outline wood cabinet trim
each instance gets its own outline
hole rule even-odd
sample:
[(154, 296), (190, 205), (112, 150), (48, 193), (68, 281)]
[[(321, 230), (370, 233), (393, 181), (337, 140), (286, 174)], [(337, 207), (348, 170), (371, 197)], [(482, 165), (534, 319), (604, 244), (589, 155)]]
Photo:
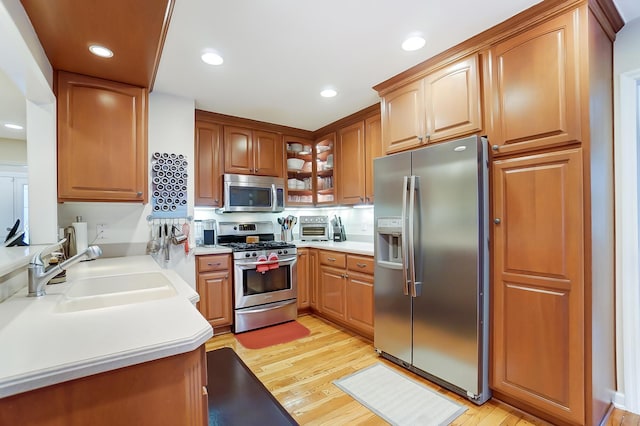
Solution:
[(203, 121), (221, 124), (226, 126), (241, 127), (277, 133), (283, 135), (288, 135), (308, 139), (314, 139), (314, 132), (301, 129), (254, 120), (212, 112), (196, 109), (195, 114), (196, 121)]

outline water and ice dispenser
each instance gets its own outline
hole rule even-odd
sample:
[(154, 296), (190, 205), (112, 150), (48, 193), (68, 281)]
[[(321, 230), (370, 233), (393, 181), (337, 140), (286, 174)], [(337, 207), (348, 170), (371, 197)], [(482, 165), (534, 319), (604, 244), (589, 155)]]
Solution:
[(399, 215), (392, 217), (381, 217), (377, 219), (376, 226), (376, 234), (378, 251), (376, 260), (379, 265), (387, 268), (396, 269), (402, 269), (402, 219)]

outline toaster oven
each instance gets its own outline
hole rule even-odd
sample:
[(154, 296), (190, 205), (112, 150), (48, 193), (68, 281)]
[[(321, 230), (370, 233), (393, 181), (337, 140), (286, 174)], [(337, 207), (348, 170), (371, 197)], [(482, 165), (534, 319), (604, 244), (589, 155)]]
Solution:
[(300, 216), (299, 226), (300, 238), (303, 241), (329, 241), (329, 221), (328, 216)]

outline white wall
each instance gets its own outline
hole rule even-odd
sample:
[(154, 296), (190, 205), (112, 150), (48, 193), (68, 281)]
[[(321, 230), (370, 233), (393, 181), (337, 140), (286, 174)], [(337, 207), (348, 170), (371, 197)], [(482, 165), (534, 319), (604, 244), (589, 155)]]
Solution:
[(25, 140), (12, 139), (0, 138), (0, 161), (3, 165), (8, 164), (27, 165), (27, 146)]
[(638, 166), (640, 156), (638, 131), (640, 108), (640, 92), (638, 88), (640, 81), (640, 56), (637, 51), (640, 40), (640, 17), (627, 24), (618, 34), (614, 46), (614, 122), (616, 174), (616, 282), (617, 376), (619, 389), (616, 404), (621, 407), (640, 414), (640, 328), (640, 312), (637, 308), (640, 304), (640, 272), (638, 262), (640, 251), (638, 235), (640, 229), (638, 212), (640, 211), (639, 200), (640, 176)]

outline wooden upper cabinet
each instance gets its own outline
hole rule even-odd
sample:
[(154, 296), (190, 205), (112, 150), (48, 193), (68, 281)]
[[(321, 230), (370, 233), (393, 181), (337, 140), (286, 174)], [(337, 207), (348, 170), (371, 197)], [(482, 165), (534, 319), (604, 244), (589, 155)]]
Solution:
[(489, 57), (491, 73), (489, 82), (487, 101), (492, 117), (488, 130), (489, 142), (496, 153), (501, 154), (561, 145), (581, 141), (579, 92), (581, 83), (579, 77), (579, 53), (575, 42), (578, 10), (557, 17), (495, 45), (490, 51)]
[(196, 121), (195, 132), (195, 151), (196, 155), (195, 168), (195, 206), (204, 206), (221, 207), (222, 203), (222, 192), (224, 164), (223, 145), (223, 129), (222, 125), (211, 123), (204, 121)]
[(267, 176), (277, 176), (282, 177), (283, 171), (283, 158), (284, 152), (280, 135), (271, 132), (261, 131), (229, 126), (224, 126), (224, 131), (225, 173), (247, 174)]
[(365, 119), (365, 201), (371, 205), (374, 201), (374, 180), (373, 159), (383, 156), (381, 122), (381, 117), (379, 114)]
[(284, 150), (281, 136), (276, 133), (253, 130), (254, 173), (258, 175), (273, 176), (283, 177), (283, 162)]
[(422, 78), (385, 94), (382, 99), (382, 136), (384, 152), (388, 154), (417, 147), (428, 142), (434, 142), (474, 133), (482, 130), (482, 123), (480, 97), (480, 80), (478, 68), (478, 55), (476, 54), (438, 69)]
[(363, 120), (339, 130), (336, 151), (336, 177), (338, 204), (359, 204), (365, 202), (364, 196), (365, 190), (365, 124)]
[(493, 168), (493, 191), (494, 235), (492, 295), (492, 371), (491, 384), (493, 389), (573, 424), (585, 424), (585, 369), (585, 346), (584, 315), (585, 303), (584, 264), (582, 157), (581, 148), (496, 161)]
[(474, 55), (435, 72), (427, 76), (424, 83), (425, 97), (426, 127), (426, 138), (432, 142), (443, 140), (480, 131), (482, 127), (480, 100), (478, 55)]
[(147, 201), (147, 131), (148, 91), (143, 88), (71, 73), (59, 71), (56, 84), (58, 139), (57, 145), (58, 157), (58, 201), (126, 201), (143, 203)]
[(252, 131), (248, 129), (228, 126), (224, 126), (224, 145), (225, 173), (248, 174), (253, 174), (254, 165), (253, 164), (253, 154)]
[(405, 150), (419, 146), (422, 142), (424, 134), (424, 86), (423, 79), (406, 85), (387, 94), (383, 97), (381, 106), (382, 112), (383, 145), (384, 149), (387, 154)]
[(299, 248), (297, 251), (298, 260), (297, 265), (297, 309), (302, 309), (309, 308), (310, 304), (310, 284), (311, 280), (310, 276), (309, 259), (309, 249), (305, 248)]

